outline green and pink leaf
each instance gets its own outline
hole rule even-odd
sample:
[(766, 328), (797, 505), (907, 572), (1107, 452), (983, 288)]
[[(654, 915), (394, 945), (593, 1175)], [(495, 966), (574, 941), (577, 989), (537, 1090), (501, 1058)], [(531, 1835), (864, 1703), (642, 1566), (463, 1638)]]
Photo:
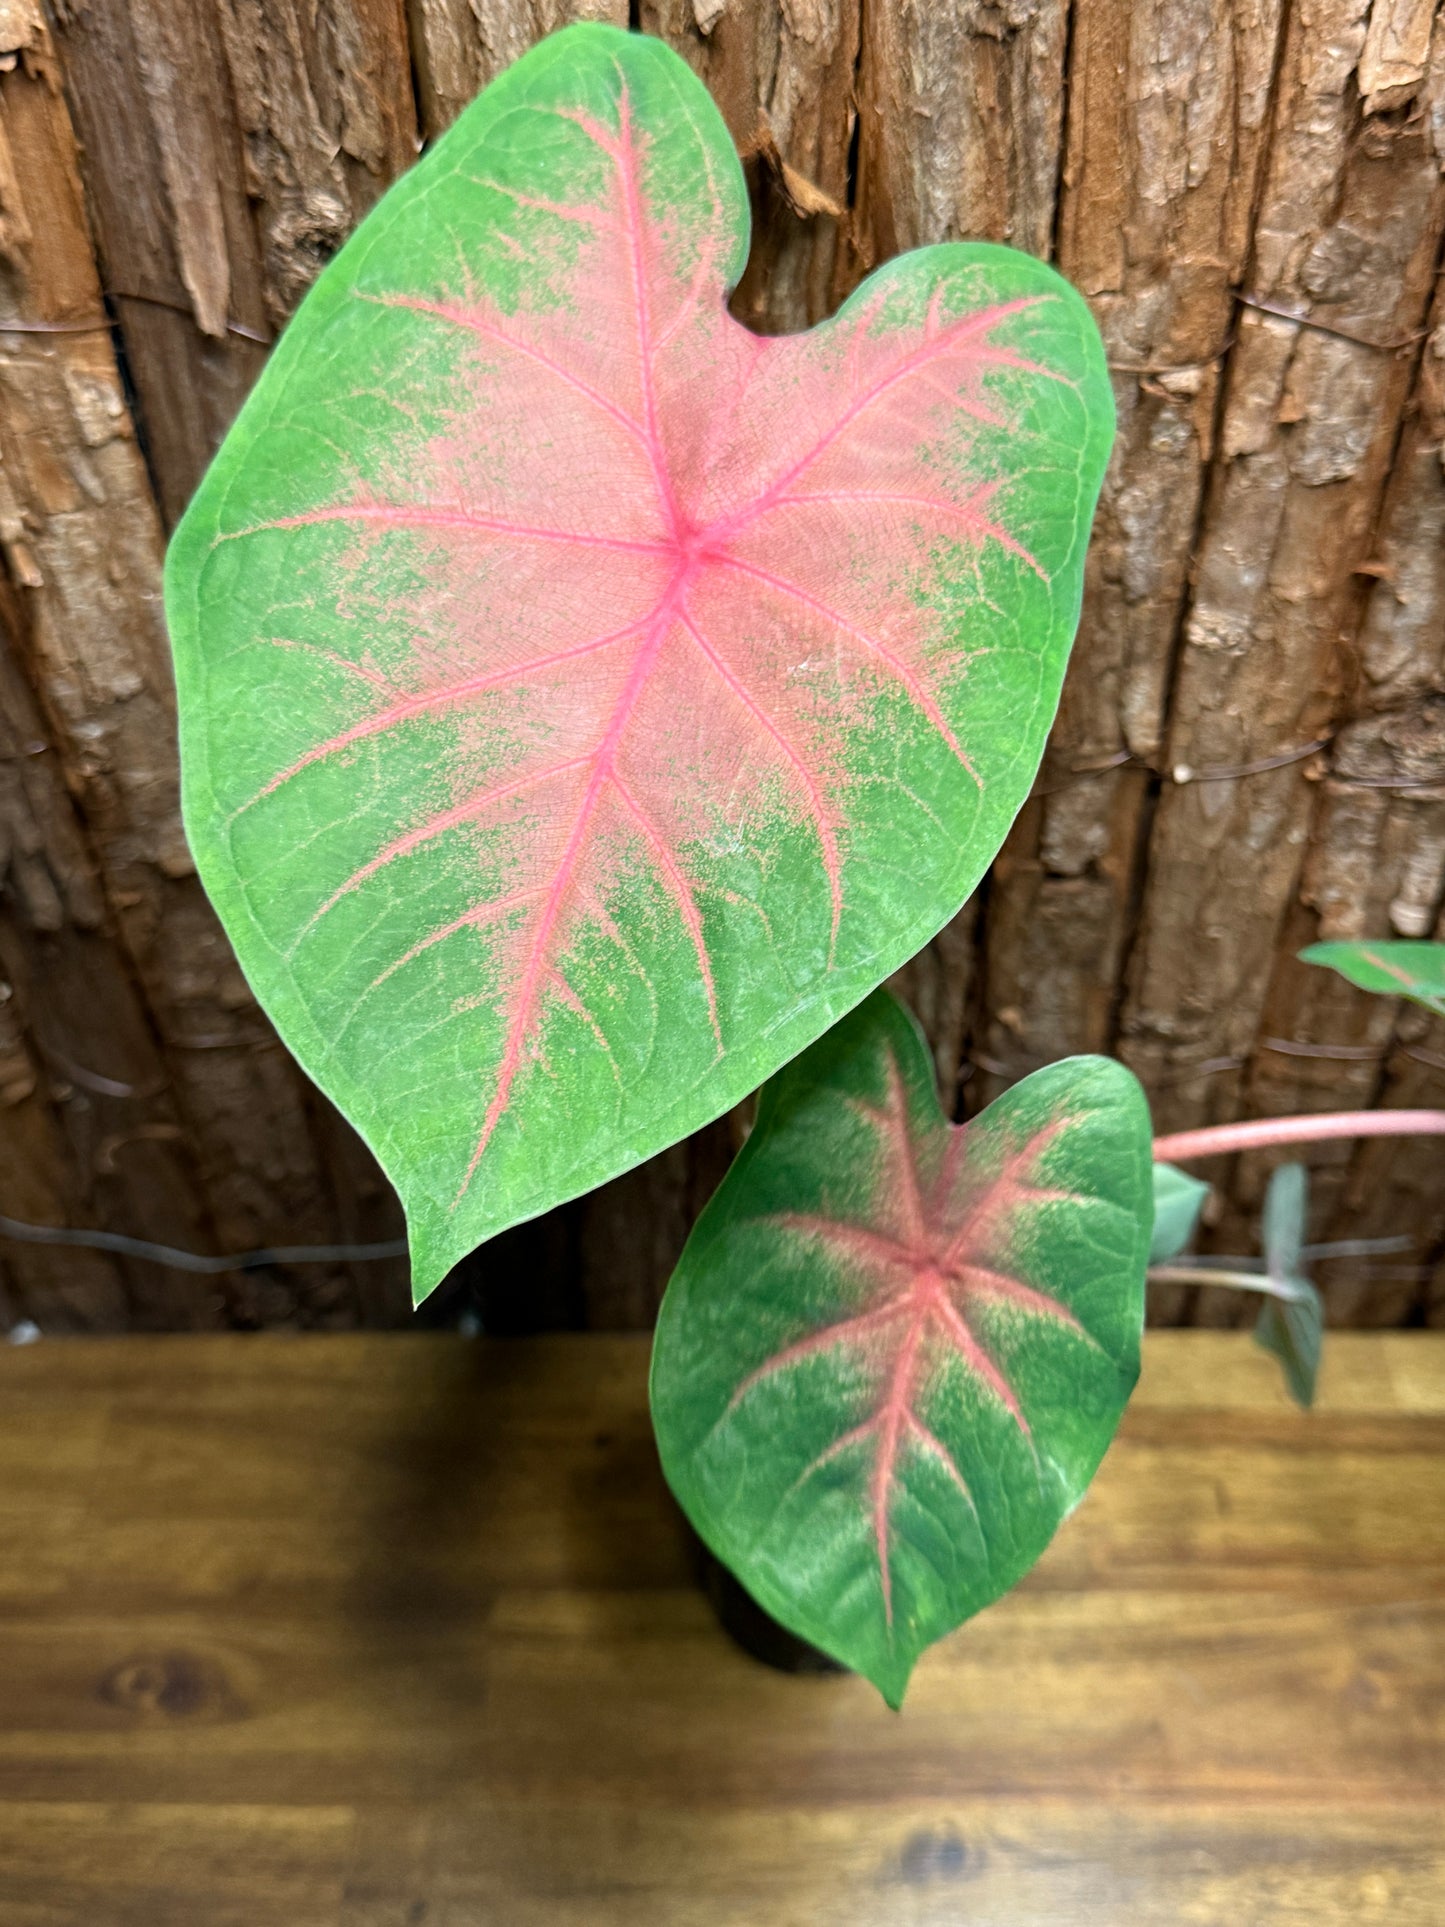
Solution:
[(938, 1104), (928, 1052), (911, 1018), (881, 991), (765, 1087), (755, 1130), (685, 1249), (659, 1318), (652, 1382), (654, 1419), (667, 1478), (698, 1532), (765, 1608), (793, 1631), (872, 1679), (895, 1706), (922, 1648), (1003, 1593), (1032, 1565), (1093, 1476), (1136, 1380), (1152, 1210), (1149, 1112), (1135, 1079), (1107, 1059), (1072, 1059), (1029, 1077), (964, 1128), (949, 1125)]
[(166, 586), (181, 701), (186, 822), (199, 865), (252, 983), (299, 1059), (372, 1142), (407, 1205), (419, 1295), (479, 1240), (646, 1157), (737, 1101), (914, 952), (956, 909), (993, 856), (1036, 770), (1077, 617), (1084, 545), (1113, 426), (1108, 374), (1085, 304), (1045, 266), (1000, 248), (947, 245), (888, 263), (824, 326), (790, 340), (752, 337), (725, 310), (749, 245), (742, 172), (718, 113), (683, 63), (657, 41), (589, 26), (558, 34), (506, 72), (381, 204), (322, 276), (282, 341), (175, 537)]

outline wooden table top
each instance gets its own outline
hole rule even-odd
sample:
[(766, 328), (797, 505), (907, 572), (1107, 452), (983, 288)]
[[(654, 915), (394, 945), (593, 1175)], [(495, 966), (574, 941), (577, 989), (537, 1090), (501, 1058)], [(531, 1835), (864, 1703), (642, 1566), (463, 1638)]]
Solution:
[(221, 1337), (59, 1341), (0, 1351), (0, 1927), (1024, 1927), (1317, 1927), (1445, 1923), (1445, 1335), (1330, 1336), (1322, 1408), (1302, 1417), (1283, 1400), (1273, 1365), (1236, 1334), (1151, 1334), (1143, 1383), (1097, 1484), (1024, 1587), (924, 1658), (901, 1717), (857, 1679), (777, 1676), (740, 1654), (715, 1627), (656, 1467), (645, 1409), (645, 1340), (592, 1337), (490, 1342), (431, 1336)]

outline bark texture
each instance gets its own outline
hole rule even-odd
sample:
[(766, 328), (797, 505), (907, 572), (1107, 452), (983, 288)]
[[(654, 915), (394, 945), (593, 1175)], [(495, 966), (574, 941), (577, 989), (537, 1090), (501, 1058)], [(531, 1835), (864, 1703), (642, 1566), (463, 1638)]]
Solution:
[(741, 320), (763, 333), (797, 331), (826, 316), (857, 278), (846, 247), (850, 148), (854, 123), (853, 85), (861, 25), (861, 0), (641, 0), (640, 25), (673, 45), (706, 83), (746, 161), (753, 203), (754, 249), (732, 307)]
[(923, 0), (898, 0), (896, 5), (867, 5), (859, 82), (860, 129), (857, 246), (866, 267), (903, 250), (946, 240), (981, 239), (1007, 243), (1044, 258), (1051, 253), (1060, 162), (1069, 7), (1064, 0), (970, 0), (944, 8)]
[(1368, 554), (1412, 373), (1409, 347), (1426, 321), (1445, 210), (1439, 155), (1439, 93), (1445, 81), (1445, 22), (1437, 21), (1432, 50), (1416, 70), (1409, 99), (1366, 113), (1359, 84), (1370, 10), (1363, 0), (1322, 0), (1290, 11), (1245, 301), (1241, 304), (1168, 734), (1169, 773), (1154, 828), (1121, 1037), (1124, 1058), (1159, 1090), (1158, 1127), (1171, 1130), (1236, 1114), (1243, 1096), (1242, 1069), (1260, 1030), (1275, 946), (1305, 857), (1318, 763), (1299, 752), (1328, 738), (1345, 711), (1351, 638), (1360, 616)]
[(1136, 909), (1138, 866), (1158, 784), (1176, 642), (1239, 284), (1246, 268), (1282, 19), (1282, 0), (1111, 0), (1075, 10), (1069, 130), (1059, 221), (1059, 264), (1090, 299), (1114, 368), (1119, 435), (1096, 524), (1076, 654), (1038, 792), (999, 859), (989, 917), (986, 1055), (994, 1067), (980, 1094), (1071, 1050), (1113, 1048), (1120, 972)]
[[(0, 541), (8, 576), (0, 676), (0, 1211), (201, 1246), (390, 1237), (397, 1206), (357, 1139), (299, 1078), (248, 996), (196, 883), (178, 826), (168, 666), (157, 601), (159, 548), (300, 294), (388, 183), (499, 70), (545, 33), (575, 18), (639, 24), (677, 47), (711, 90), (745, 161), (755, 242), (734, 312), (764, 332), (811, 325), (891, 252), (955, 237), (1000, 240), (1055, 259), (1093, 304), (1113, 363), (1120, 432), (1093, 541), (1079, 641), (1040, 783), (979, 895), (895, 980), (928, 1028), (946, 1105), (961, 1116), (1037, 1065), (1078, 1050), (1118, 1051), (1145, 1079), (1161, 1130), (1262, 1111), (1445, 1103), (1445, 1034), (1438, 1023), (1293, 960), (1315, 938), (1427, 934), (1445, 907), (1445, 300), (1437, 291), (1445, 216), (1445, 6), (1433, 0), (549, 0), (0, 0)], [(437, 1317), (471, 1297), (496, 1327), (647, 1323), (690, 1225), (748, 1127), (747, 1107), (638, 1171), (494, 1243), (462, 1267)], [(56, 1327), (405, 1320), (400, 1266), (192, 1281), (147, 1265), (0, 1243), (0, 1314)], [(1445, 1321), (1445, 1213), (1437, 1145), (1380, 1142), (1311, 1151), (1314, 1236), (1409, 1241), (1323, 1267), (1331, 1317), (1351, 1322)], [(1268, 1158), (1226, 1164), (1208, 1238), (1219, 1250), (1253, 1250)], [(1171, 1293), (1153, 1314), (1224, 1321), (1241, 1306)]]
[(53, 0), (55, 28), (77, 130), (84, 145), (99, 257), (131, 367), (163, 515), (173, 525), (262, 364), (266, 345), (331, 255), (392, 179), (416, 157), (417, 139), (402, 0), (363, 0), (321, 9), (300, 0), (133, 0)]
[(423, 133), (429, 140), (445, 129), (488, 82), (544, 35), (575, 21), (598, 21), (620, 26), (628, 25), (628, 0), (408, 0), (411, 40)]
[[(75, 797), (100, 864), (104, 893), (165, 1054), (170, 1090), (200, 1181), (184, 1187), (226, 1249), (330, 1238), (335, 1204), (310, 1128), (308, 1091), (251, 998), (197, 880), (180, 824), (173, 703), (160, 596), (161, 530), (104, 314), (83, 204), (74, 141), (46, 30), (30, 0), (5, 16), (14, 64), (0, 75), (0, 166), (3, 170), (0, 299), (0, 544), (18, 599), (26, 663), (65, 785)], [(322, 1316), (346, 1306), (346, 1281), (320, 1274), (281, 1284), (267, 1296), (268, 1318), (308, 1303)], [(77, 984), (69, 1024), (77, 1062), (85, 1057), (86, 1000)]]

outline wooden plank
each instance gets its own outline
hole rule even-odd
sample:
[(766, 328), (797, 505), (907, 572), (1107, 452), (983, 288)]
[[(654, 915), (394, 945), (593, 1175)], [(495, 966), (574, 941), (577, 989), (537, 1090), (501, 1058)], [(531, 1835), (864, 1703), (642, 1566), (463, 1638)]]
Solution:
[[(7, 194), (0, 318), (0, 543), (22, 597), (28, 674), (36, 685), (65, 783), (75, 797), (99, 860), (110, 906), (165, 1049), (176, 1102), (205, 1185), (205, 1208), (218, 1236), (231, 1248), (326, 1239), (335, 1221), (307, 1116), (304, 1084), (254, 1003), (197, 880), (180, 823), (173, 701), (160, 598), (161, 531), (108, 332), (84, 214), (73, 132), (58, 88), (48, 35), (34, 0), (18, 0), (7, 18), (14, 59), (0, 69), (0, 160)], [(246, 1291), (265, 1295), (270, 1316), (295, 1316), (339, 1285), (325, 1274), (296, 1280), (253, 1278)]]
[(75, 1340), (0, 1355), (0, 1871), (0, 1927), (244, 1920), (247, 1927), (630, 1923), (950, 1922), (960, 1917), (1323, 1926), (1376, 1917), (1433, 1927), (1444, 1877), (1445, 1520), (1437, 1472), (1445, 1434), (1445, 1337), (1335, 1338), (1315, 1415), (1289, 1407), (1272, 1363), (1234, 1334), (1151, 1334), (1143, 1383), (1097, 1485), (1027, 1584), (926, 1658), (901, 1719), (857, 1680), (770, 1674), (727, 1644), (692, 1582), (688, 1546), (657, 1473), (645, 1412), (645, 1340), (572, 1338), (504, 1343), (425, 1338)]
[(1362, 0), (1331, 0), (1290, 12), (1244, 307), (1230, 360), (1220, 439), (1172, 707), (1168, 763), (1202, 778), (1167, 783), (1160, 801), (1121, 1031), (1121, 1055), (1157, 1090), (1156, 1124), (1166, 1131), (1238, 1113), (1242, 1078), (1219, 1061), (1243, 1064), (1258, 1034), (1276, 940), (1301, 867), (1313, 795), (1308, 759), (1254, 771), (1321, 738), (1339, 713), (1345, 642), (1356, 629), (1372, 535), (1412, 369), (1408, 345), (1426, 323), (1445, 211), (1434, 124), (1445, 83), (1445, 18), (1406, 82), (1360, 97), (1370, 7)]
[[(1319, 1815), (1306, 1805), (1261, 1819), (1230, 1805), (1161, 1811), (1125, 1798), (1109, 1809), (1052, 1802), (1046, 1814), (1005, 1797), (977, 1800), (920, 1797), (861, 1814), (852, 1808), (749, 1808), (725, 1815), (630, 1810), (504, 1810), (485, 1841), (462, 1855), (463, 1821), (424, 1822), (409, 1877), (370, 1884), (343, 1915), (343, 1927), (390, 1927), (435, 1894), (455, 1927), (548, 1927), (585, 1920), (587, 1927), (778, 1927), (956, 1927), (963, 1921), (1067, 1923), (1071, 1927), (1176, 1927), (1180, 1921), (1325, 1926), (1344, 1919), (1352, 1895), (1365, 1916), (1433, 1927), (1432, 1883), (1440, 1879), (1441, 1857), (1428, 1819), (1346, 1820), (1321, 1839)], [(574, 1845), (560, 1865), (553, 1843), (563, 1836)], [(365, 1910), (378, 1896), (390, 1912)]]

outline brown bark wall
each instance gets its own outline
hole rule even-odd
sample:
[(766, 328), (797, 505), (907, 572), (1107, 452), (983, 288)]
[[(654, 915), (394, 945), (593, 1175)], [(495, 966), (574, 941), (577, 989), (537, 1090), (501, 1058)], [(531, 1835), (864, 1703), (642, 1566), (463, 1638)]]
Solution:
[[(1117, 1051), (1145, 1078), (1162, 1129), (1270, 1110), (1445, 1102), (1445, 1038), (1438, 1024), (1292, 961), (1316, 937), (1428, 933), (1445, 909), (1445, 321), (1437, 291), (1445, 217), (1445, 5), (1429, 0), (624, 0), (0, 0), (0, 883), (0, 1212), (210, 1248), (391, 1236), (397, 1210), (367, 1153), (292, 1067), (249, 996), (197, 885), (178, 825), (169, 673), (157, 599), (160, 546), (301, 294), (379, 194), (496, 72), (547, 31), (578, 17), (636, 25), (667, 38), (712, 90), (746, 164), (756, 239), (734, 312), (765, 332), (809, 326), (897, 249), (962, 237), (1005, 241), (1055, 259), (1093, 303), (1114, 371), (1120, 430), (1093, 542), (1077, 653), (1040, 781), (982, 891), (897, 979), (927, 1024), (947, 1101), (962, 1115), (1038, 1064), (1075, 1050)], [(646, 1323), (689, 1226), (739, 1140), (739, 1117), (488, 1249), (468, 1270), (496, 1322)], [(197, 1281), (146, 1263), (0, 1243), (0, 1316), (50, 1327), (399, 1320), (407, 1314), (401, 1267), (336, 1266)], [(1445, 1316), (1445, 1199), (1436, 1146), (1375, 1143), (1312, 1154), (1316, 1236), (1408, 1239), (1407, 1248), (1326, 1267), (1332, 1316), (1366, 1324)], [(1223, 1169), (1214, 1242), (1248, 1250), (1268, 1159)], [(1236, 1310), (1176, 1294), (1156, 1315), (1215, 1319)]]

